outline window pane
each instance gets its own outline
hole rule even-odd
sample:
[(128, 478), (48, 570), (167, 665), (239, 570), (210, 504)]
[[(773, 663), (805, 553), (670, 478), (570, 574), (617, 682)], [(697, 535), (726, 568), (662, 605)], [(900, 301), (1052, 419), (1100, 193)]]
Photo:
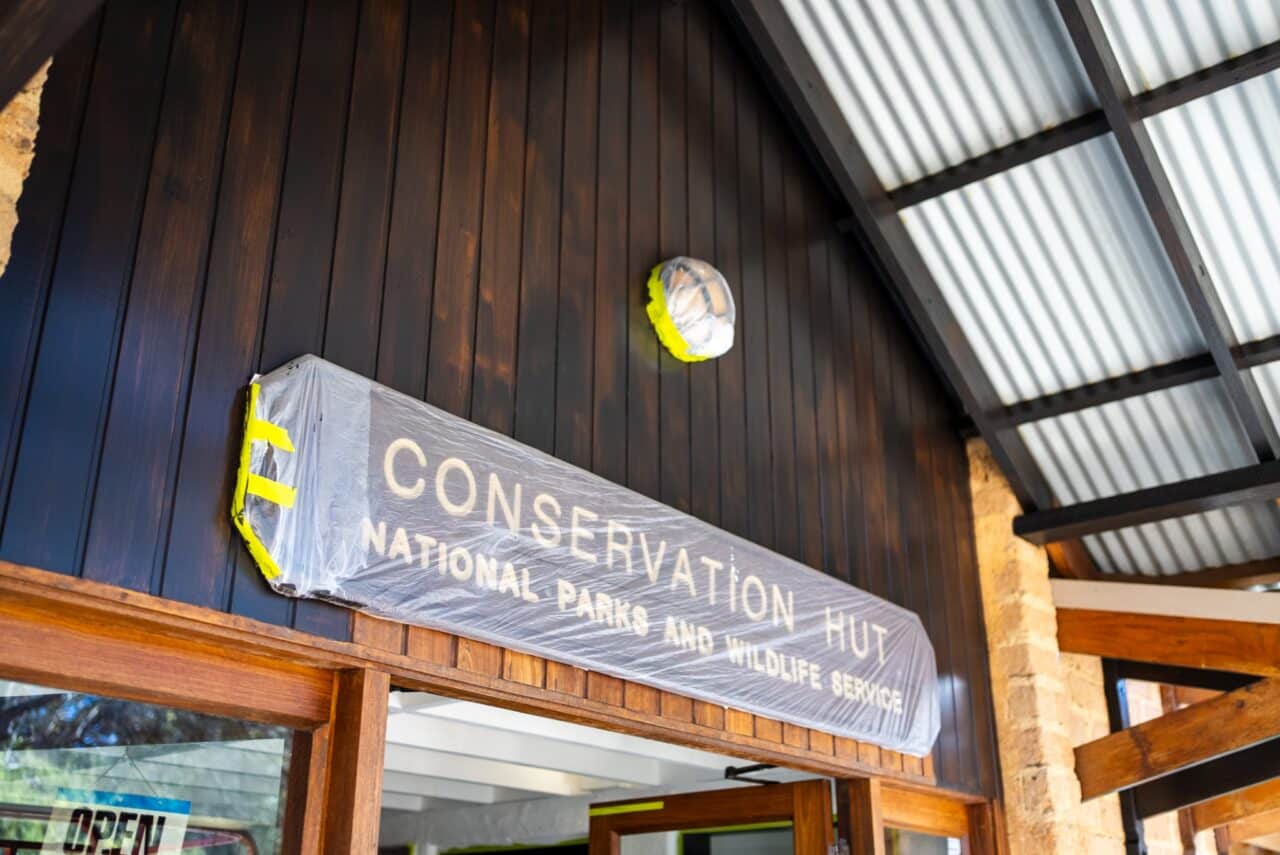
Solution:
[(292, 733), (286, 728), (0, 680), (0, 851), (39, 852), (48, 836), (68, 845), (67, 851), (96, 851), (90, 842), (99, 839), (97, 852), (117, 847), (128, 853), (139, 839), (161, 844), (160, 852), (179, 851), (201, 855), (253, 855), (279, 852)]
[(901, 829), (885, 828), (885, 855), (961, 855), (963, 842), (957, 838), (951, 838)]

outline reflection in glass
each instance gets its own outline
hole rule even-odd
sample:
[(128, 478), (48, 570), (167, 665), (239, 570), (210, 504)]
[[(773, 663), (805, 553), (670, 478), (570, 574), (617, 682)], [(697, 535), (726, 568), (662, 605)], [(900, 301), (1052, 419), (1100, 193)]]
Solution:
[(123, 794), (156, 803), (171, 800), (191, 803), (181, 851), (203, 855), (248, 855), (279, 852), (287, 768), (292, 741), (289, 729), (285, 728), (0, 680), (0, 853), (10, 846), (16, 853), (40, 852), (58, 792), (88, 794), (104, 800)]
[(963, 848), (962, 840), (955, 838), (951, 838), (895, 828), (885, 828), (885, 855), (961, 855)]

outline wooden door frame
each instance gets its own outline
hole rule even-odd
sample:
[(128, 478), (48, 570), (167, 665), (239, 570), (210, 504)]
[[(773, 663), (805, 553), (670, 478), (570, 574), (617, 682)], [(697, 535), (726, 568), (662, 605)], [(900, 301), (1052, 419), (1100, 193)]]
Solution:
[(372, 773), (370, 757), (381, 763), (390, 684), (802, 770), (839, 779), (855, 776), (880, 780), (885, 820), (895, 826), (910, 804), (952, 804), (939, 815), (955, 817), (957, 810), (999, 821), (999, 812), (978, 796), (939, 788), (931, 777), (865, 763), (865, 745), (668, 694), (635, 684), (423, 628), (401, 626), (356, 613), (354, 641), (341, 642), (132, 591), (0, 560), (0, 637), (14, 642), (0, 645), (0, 676), (60, 688), (287, 726), (296, 732), (285, 823), (291, 852), (373, 851), (378, 829), (381, 777)]
[(619, 855), (621, 837), (628, 834), (688, 830), (721, 826), (791, 821), (794, 829), (794, 852), (798, 855), (827, 855), (834, 838), (830, 783), (824, 778), (793, 783), (707, 791), (663, 797), (610, 802), (591, 806), (588, 855)]

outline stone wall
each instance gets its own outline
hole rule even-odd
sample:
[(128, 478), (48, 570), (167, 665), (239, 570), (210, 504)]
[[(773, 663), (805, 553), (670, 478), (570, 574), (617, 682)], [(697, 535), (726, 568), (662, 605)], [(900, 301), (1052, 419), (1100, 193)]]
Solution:
[(1046, 551), (1012, 535), (1012, 521), (1021, 508), (984, 442), (972, 439), (968, 446), (975, 531), (995, 704), (1005, 812), (1010, 855), (1079, 855), (1123, 855), (1124, 839), (1117, 796), (1104, 797), (1082, 804), (1079, 784), (1074, 772), (1074, 745), (1105, 735), (1109, 731), (1099, 659), (1058, 653), (1056, 620), (1049, 580), (1049, 563)]
[(49, 67), (48, 62), (0, 113), (0, 276), (2, 276), (10, 257), (12, 235), (17, 223), (17, 203), (34, 155), (41, 95)]

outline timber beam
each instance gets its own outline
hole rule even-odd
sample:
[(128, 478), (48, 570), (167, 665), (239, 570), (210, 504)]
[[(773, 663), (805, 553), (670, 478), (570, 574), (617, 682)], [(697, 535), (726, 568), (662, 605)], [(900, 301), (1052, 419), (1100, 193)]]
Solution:
[(1280, 678), (1280, 624), (1264, 623), (1067, 608), (1058, 608), (1057, 615), (1059, 648), (1063, 651), (1167, 665), (1201, 668)]
[(1086, 800), (1141, 784), (1242, 750), (1280, 735), (1280, 677), (1257, 682), (1231, 692), (1211, 698), (1079, 746), (1075, 750), (1076, 772), (1081, 784), (1082, 799)]
[(1147, 818), (1190, 806), (1270, 780), (1280, 768), (1280, 737), (1247, 749), (1175, 773), (1131, 789), (1138, 816)]
[(1190, 809), (1193, 827), (1196, 832), (1218, 827), (1267, 812), (1280, 810), (1280, 776), (1253, 786), (1194, 805)]

